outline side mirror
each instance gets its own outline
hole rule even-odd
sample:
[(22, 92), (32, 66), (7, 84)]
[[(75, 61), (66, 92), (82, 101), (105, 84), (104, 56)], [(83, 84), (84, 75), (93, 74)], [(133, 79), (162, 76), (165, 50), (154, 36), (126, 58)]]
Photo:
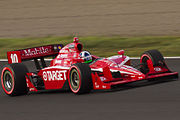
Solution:
[(119, 55), (124, 55), (124, 50), (121, 50), (119, 51), (118, 52)]

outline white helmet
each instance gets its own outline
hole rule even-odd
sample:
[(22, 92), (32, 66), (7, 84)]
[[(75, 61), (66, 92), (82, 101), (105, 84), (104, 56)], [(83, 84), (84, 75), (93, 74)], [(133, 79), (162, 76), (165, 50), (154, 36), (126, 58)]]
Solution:
[(92, 57), (88, 51), (82, 51), (80, 54), (80, 58), (84, 58), (82, 59), (86, 62), (84, 63), (88, 63), (92, 62)]

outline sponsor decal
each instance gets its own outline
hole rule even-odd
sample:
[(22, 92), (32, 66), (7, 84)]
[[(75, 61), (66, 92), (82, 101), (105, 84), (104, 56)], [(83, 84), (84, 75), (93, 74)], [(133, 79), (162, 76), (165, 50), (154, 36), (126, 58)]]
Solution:
[(65, 58), (69, 56), (66, 54), (61, 54), (62, 59), (64, 56)]
[(39, 48), (34, 48), (26, 49), (22, 51), (22, 55), (26, 57), (30, 56), (34, 56), (43, 54), (47, 54), (47, 53), (51, 52), (51, 48), (47, 47), (37, 47)]
[(36, 90), (33, 88), (28, 89), (31, 91), (32, 91)]
[(58, 46), (58, 51), (62, 49), (62, 47), (60, 46)]
[(62, 80), (66, 80), (66, 72), (68, 71), (64, 70), (64, 71), (55, 70), (53, 71), (44, 71), (43, 74), (43, 78), (45, 81), (49, 81), (60, 80), (58, 81)]
[(56, 65), (57, 63), (61, 64), (62, 62), (62, 60), (57, 60), (55, 61)]
[(60, 54), (60, 56), (59, 54), (57, 58), (67, 58), (68, 56), (68, 54)]
[(97, 83), (96, 81), (95, 83), (95, 87), (98, 88), (100, 87)]
[(69, 47), (69, 49), (71, 49), (75, 48), (75, 45), (74, 44), (70, 44)]
[(158, 72), (161, 71), (162, 71), (162, 69), (158, 67), (155, 67), (154, 70)]
[(105, 81), (107, 79), (104, 77), (100, 77), (101, 81)]
[(64, 49), (60, 50), (60, 53), (68, 53), (70, 51), (67, 49)]

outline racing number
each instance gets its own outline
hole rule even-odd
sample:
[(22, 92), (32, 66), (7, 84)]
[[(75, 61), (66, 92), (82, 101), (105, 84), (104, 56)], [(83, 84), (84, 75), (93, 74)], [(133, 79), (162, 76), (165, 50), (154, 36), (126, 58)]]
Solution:
[(17, 54), (11, 54), (11, 57), (12, 63), (18, 63), (18, 59)]

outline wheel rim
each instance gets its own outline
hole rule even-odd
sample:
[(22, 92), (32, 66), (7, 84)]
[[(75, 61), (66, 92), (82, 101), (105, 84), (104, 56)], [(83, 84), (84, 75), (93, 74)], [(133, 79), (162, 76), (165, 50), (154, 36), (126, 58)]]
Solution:
[(11, 73), (9, 72), (11, 71), (6, 70), (5, 72), (4, 70), (3, 79), (3, 83), (4, 87), (7, 92), (11, 92), (13, 88), (14, 84), (13, 81), (13, 77)]
[(79, 89), (80, 81), (80, 79), (78, 71), (76, 69), (72, 69), (70, 76), (71, 79), (70, 80), (71, 85), (73, 90), (75, 90), (75, 91)]

